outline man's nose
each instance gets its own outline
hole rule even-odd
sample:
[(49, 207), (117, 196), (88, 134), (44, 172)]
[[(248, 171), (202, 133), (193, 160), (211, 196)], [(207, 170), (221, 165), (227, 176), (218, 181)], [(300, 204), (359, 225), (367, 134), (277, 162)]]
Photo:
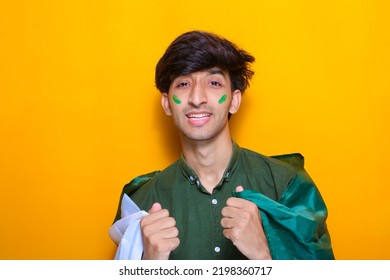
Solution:
[(202, 105), (207, 103), (207, 94), (205, 88), (198, 84), (195, 84), (191, 90), (188, 102), (190, 103), (188, 104), (195, 106), (193, 107), (198, 107)]

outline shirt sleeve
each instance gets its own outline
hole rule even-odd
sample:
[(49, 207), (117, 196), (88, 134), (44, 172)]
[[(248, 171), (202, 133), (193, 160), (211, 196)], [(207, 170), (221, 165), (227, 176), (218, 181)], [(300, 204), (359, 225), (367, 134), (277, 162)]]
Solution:
[(161, 171), (154, 171), (147, 174), (141, 175), (135, 178), (123, 187), (120, 197), (118, 205), (117, 210), (113, 223), (114, 223), (122, 218), (122, 204), (123, 198), (125, 194), (129, 197), (130, 197), (136, 192), (143, 186), (147, 183), (156, 175)]

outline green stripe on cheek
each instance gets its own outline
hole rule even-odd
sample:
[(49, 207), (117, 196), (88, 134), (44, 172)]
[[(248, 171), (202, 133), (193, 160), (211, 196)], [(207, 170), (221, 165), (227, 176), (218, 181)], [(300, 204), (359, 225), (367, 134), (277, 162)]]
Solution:
[(220, 104), (224, 103), (227, 99), (227, 95), (225, 94), (219, 99), (218, 103)]
[(176, 104), (181, 104), (181, 100), (175, 95), (174, 94), (172, 98), (173, 100)]

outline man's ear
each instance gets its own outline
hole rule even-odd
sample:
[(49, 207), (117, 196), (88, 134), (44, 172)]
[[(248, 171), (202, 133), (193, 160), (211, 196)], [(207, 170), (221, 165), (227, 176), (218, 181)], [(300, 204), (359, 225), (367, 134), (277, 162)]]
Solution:
[(231, 114), (235, 114), (238, 110), (240, 106), (241, 102), (242, 94), (240, 90), (236, 89), (232, 94), (232, 100), (230, 105), (229, 112)]
[(161, 99), (161, 103), (164, 110), (166, 114), (166, 115), (170, 116), (172, 115), (171, 110), (170, 104), (169, 101), (168, 93), (162, 93)]

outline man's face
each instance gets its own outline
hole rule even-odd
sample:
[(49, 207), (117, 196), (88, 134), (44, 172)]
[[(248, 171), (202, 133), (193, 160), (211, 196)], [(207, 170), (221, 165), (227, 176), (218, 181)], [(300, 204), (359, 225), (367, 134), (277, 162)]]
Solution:
[(200, 141), (209, 140), (220, 135), (223, 131), (228, 132), (228, 113), (234, 114), (238, 110), (241, 100), (241, 92), (239, 89), (232, 92), (229, 74), (217, 68), (213, 68), (208, 70), (196, 72), (183, 76), (179, 76), (172, 82), (168, 93), (163, 93), (162, 98), (162, 104), (166, 114), (172, 116), (176, 125), (179, 129), (183, 136), (191, 140)]

